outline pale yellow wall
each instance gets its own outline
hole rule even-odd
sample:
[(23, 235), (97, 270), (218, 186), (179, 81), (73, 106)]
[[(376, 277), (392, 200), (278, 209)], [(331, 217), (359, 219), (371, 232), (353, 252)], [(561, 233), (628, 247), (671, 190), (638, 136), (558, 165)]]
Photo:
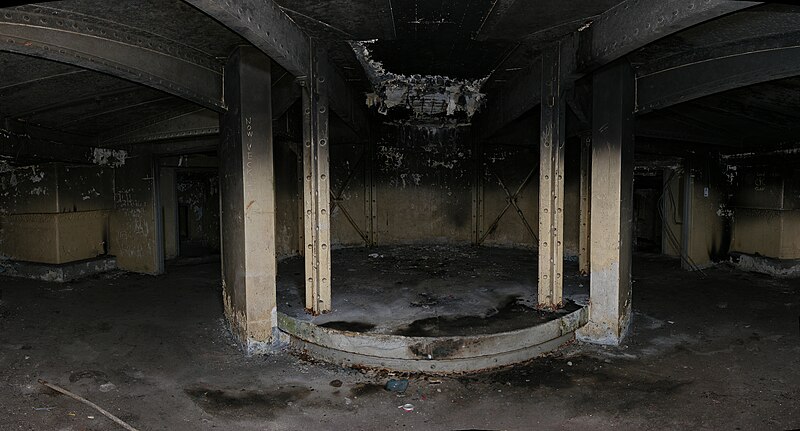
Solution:
[(723, 245), (724, 219), (718, 213), (720, 206), (721, 199), (719, 187), (713, 184), (709, 187), (709, 192), (707, 198), (704, 194), (704, 188), (709, 184), (704, 181), (694, 181), (691, 221), (692, 225), (689, 246), (687, 250), (696, 265), (701, 267), (710, 265), (712, 261), (712, 254), (719, 250)]
[(155, 274), (159, 273), (163, 270), (161, 256), (161, 244), (158, 244), (154, 196), (158, 192), (154, 188), (154, 167), (152, 155), (140, 154), (128, 158), (124, 166), (115, 169), (114, 209), (111, 213), (109, 224), (109, 241), (111, 254), (117, 257), (117, 263), (120, 268), (128, 271)]
[(21, 168), (0, 175), (0, 214), (5, 214), (0, 222), (0, 254), (16, 260), (52, 264), (58, 264), (93, 258), (102, 254), (106, 248), (108, 211), (113, 205), (111, 193), (113, 182), (112, 171), (98, 166), (74, 166), (61, 163), (48, 163), (40, 165)]
[(93, 258), (103, 254), (107, 244), (109, 211), (105, 210), (93, 211), (56, 214), (58, 230), (58, 246), (59, 264)]
[(735, 206), (733, 244), (732, 251), (750, 254), (758, 254), (769, 257), (784, 259), (800, 259), (800, 210), (796, 209), (798, 192), (798, 171), (794, 169), (786, 169), (779, 167), (771, 169), (756, 166), (739, 168), (737, 181), (738, 187), (732, 199)]
[[(665, 192), (663, 202), (663, 213), (664, 221), (662, 239), (662, 253), (670, 256), (679, 257), (681, 253), (682, 241), (682, 228), (683, 210), (682, 201), (683, 197), (682, 193), (683, 175), (677, 174), (673, 176), (669, 170), (665, 172), (665, 181), (669, 179)], [(667, 232), (671, 233), (674, 243), (670, 236)]]
[(759, 254), (772, 257), (778, 257), (781, 253), (782, 224), (781, 217), (781, 211), (760, 209), (735, 208), (733, 243), (732, 250), (743, 253), (752, 254)]
[(782, 224), (781, 247), (780, 252), (778, 257), (782, 259), (800, 259), (800, 210), (782, 211)]
[(32, 262), (55, 264), (61, 263), (58, 251), (58, 227), (56, 214), (13, 214), (0, 216), (0, 254), (14, 260)]

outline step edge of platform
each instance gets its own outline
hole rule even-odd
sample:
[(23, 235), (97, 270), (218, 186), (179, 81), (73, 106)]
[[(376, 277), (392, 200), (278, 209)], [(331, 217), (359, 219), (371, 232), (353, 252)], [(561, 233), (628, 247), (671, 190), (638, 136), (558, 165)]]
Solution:
[(297, 319), (282, 313), (278, 313), (279, 329), (295, 338), (314, 345), (343, 352), (379, 358), (403, 360), (454, 360), (496, 355), (518, 350), (520, 346), (535, 346), (574, 332), (588, 322), (588, 307), (581, 307), (580, 309), (542, 324), (516, 330), (491, 334), (464, 336), (430, 337), (408, 337), (396, 335), (376, 334), (343, 331), (317, 326), (310, 322)]
[(520, 363), (540, 357), (557, 349), (575, 339), (575, 332), (570, 332), (553, 339), (549, 340), (539, 344), (497, 354), (478, 356), (467, 358), (433, 360), (389, 358), (371, 356), (343, 351), (317, 345), (294, 337), (291, 338), (292, 347), (316, 359), (349, 368), (369, 368), (402, 372), (433, 374), (473, 373), (494, 369)]

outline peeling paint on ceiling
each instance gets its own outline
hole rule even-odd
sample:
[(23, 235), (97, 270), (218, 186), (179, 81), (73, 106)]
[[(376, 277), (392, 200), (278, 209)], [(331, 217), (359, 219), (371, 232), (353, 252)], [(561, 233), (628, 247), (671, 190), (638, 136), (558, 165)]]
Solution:
[(480, 91), (489, 76), (474, 80), (452, 78), (439, 75), (405, 75), (392, 73), (386, 70), (381, 62), (374, 60), (371, 56), (368, 46), (377, 40), (349, 41), (351, 46), (370, 80), (375, 92), (367, 95), (366, 103), (370, 107), (375, 107), (380, 114), (389, 115), (390, 111), (407, 113), (409, 122), (429, 122), (433, 119), (444, 119), (452, 123), (468, 123), (472, 116), (480, 110), (484, 104), (486, 95)]
[(122, 150), (114, 150), (102, 148), (93, 148), (93, 156), (92, 163), (102, 166), (108, 166), (116, 168), (124, 165), (128, 155), (126, 151)]

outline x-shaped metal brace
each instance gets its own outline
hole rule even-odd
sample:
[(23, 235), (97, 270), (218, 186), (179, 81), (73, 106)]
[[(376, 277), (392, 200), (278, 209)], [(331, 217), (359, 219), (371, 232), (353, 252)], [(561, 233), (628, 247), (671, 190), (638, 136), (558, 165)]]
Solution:
[(487, 237), (491, 234), (507, 211), (513, 206), (524, 225), (536, 242), (538, 242), (538, 237), (531, 227), (517, 202), (519, 196), (522, 191), (530, 181), (533, 176), (538, 170), (538, 166), (535, 166), (529, 173), (513, 194), (512, 194), (499, 175), (492, 172), (487, 166), (487, 171), (488, 171), (497, 178), (498, 183), (504, 191), (506, 195), (506, 204), (503, 209), (494, 220), (487, 230), (481, 237), (478, 242), (479, 245), (483, 243)]
[(351, 170), (337, 193), (331, 190), (331, 215), (338, 206), (342, 213), (356, 231), (363, 241), (368, 244), (368, 236), (357, 224), (351, 215), (342, 203), (343, 201), (342, 196), (350, 182), (354, 177), (359, 167), (363, 163), (365, 156), (365, 151), (362, 152), (358, 160)]

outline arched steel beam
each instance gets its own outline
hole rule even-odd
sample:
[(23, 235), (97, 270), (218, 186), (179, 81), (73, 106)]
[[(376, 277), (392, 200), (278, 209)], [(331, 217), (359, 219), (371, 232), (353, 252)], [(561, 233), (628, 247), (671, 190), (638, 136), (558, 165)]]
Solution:
[(637, 112), (644, 113), (663, 108), (687, 101), (737, 88), (779, 79), (800, 75), (800, 45), (793, 43), (784, 46), (753, 50), (748, 50), (748, 45), (740, 45), (738, 53), (719, 51), (724, 55), (687, 63), (637, 77)]
[(96, 144), (100, 146), (111, 147), (172, 139), (191, 138), (206, 136), (216, 136), (219, 132), (219, 114), (194, 106), (187, 106), (166, 112), (137, 123), (105, 133), (98, 137)]
[[(310, 37), (272, 0), (183, 0), (227, 27), (251, 43), (296, 77), (309, 75), (312, 51)], [(320, 74), (325, 80), (331, 109), (350, 127), (358, 134), (365, 135), (368, 123), (363, 95), (357, 94), (332, 63), (325, 52), (317, 49), (314, 54), (319, 64)]]
[(593, 19), (588, 31), (582, 32), (583, 43), (588, 48), (579, 62), (579, 69), (583, 70), (601, 66), (624, 56), (654, 41), (687, 28), (733, 12), (762, 4), (760, 2), (721, 0), (626, 0)]
[[(103, 133), (96, 138), (96, 145), (108, 147), (178, 139), (193, 138), (215, 136), (219, 133), (219, 114), (193, 105), (188, 105), (175, 108), (135, 123)], [(272, 86), (272, 108), (273, 120), (277, 119), (283, 115), (300, 96), (299, 86), (289, 77), (277, 80)]]
[[(581, 75), (626, 55), (654, 41), (687, 28), (736, 11), (755, 6), (760, 2), (720, 0), (628, 0), (591, 19), (591, 25), (577, 33), (574, 52), (575, 71), (572, 78), (577, 78)], [(533, 73), (528, 73), (488, 97), (486, 109), (477, 120), (480, 135), (485, 137), (499, 130), (540, 103), (539, 85), (540, 75), (535, 75), (537, 66), (533, 65)]]
[(117, 23), (47, 6), (33, 5), (0, 9), (0, 50), (52, 60), (104, 73), (150, 87), (193, 102), (201, 106), (220, 112), (225, 110), (222, 94), (222, 81), (221, 64), (207, 54), (164, 37)]

